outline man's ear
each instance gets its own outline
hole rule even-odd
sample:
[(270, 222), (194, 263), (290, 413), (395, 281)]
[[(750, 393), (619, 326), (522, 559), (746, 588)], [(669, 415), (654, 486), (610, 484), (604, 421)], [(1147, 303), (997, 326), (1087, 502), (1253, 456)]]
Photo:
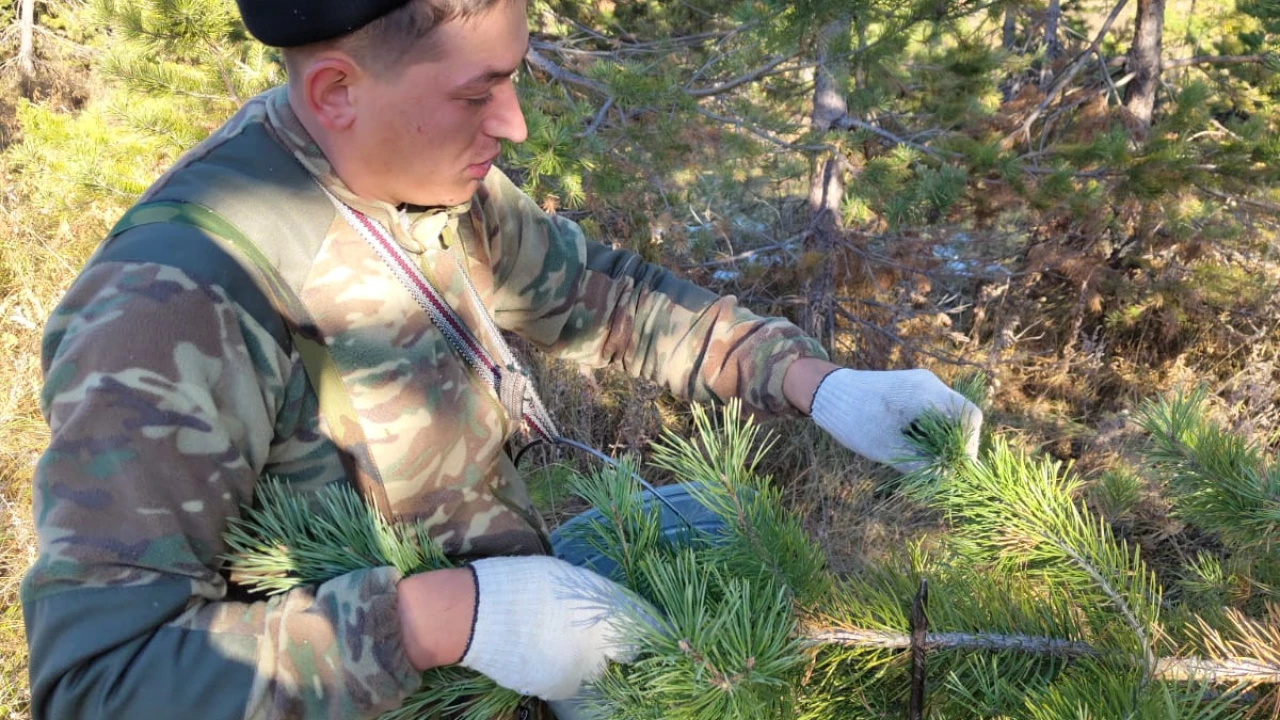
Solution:
[(353, 86), (359, 79), (362, 71), (347, 55), (335, 52), (318, 55), (308, 62), (303, 75), (301, 88), (304, 102), (311, 115), (329, 132), (341, 131), (350, 127), (356, 119)]

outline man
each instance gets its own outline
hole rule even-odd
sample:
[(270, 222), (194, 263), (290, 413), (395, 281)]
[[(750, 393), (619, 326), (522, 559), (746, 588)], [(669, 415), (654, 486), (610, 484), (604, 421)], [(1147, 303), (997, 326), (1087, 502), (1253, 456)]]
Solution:
[[(544, 554), (541, 529), (503, 445), (521, 422), (520, 412), (477, 371), (414, 289), (415, 277), (434, 286), (488, 357), (503, 357), (497, 325), (552, 353), (590, 365), (614, 363), (693, 399), (740, 399), (762, 414), (807, 413), (851, 449), (885, 463), (906, 455), (901, 430), (928, 407), (961, 417), (975, 442), (982, 415), (926, 371), (860, 372), (832, 366), (815, 343), (785, 321), (761, 318), (630, 256), (585, 241), (575, 224), (545, 215), (492, 166), (502, 141), (521, 142), (526, 131), (512, 81), (528, 43), (524, 0), (239, 0), (246, 26), (263, 42), (285, 48), (288, 86), (259, 96), (156, 183), (128, 217), (88, 264), (49, 322), (42, 352), (47, 380), (41, 401), (53, 438), (37, 469), (35, 502), (41, 554), (23, 584), (23, 602), (31, 651), (32, 711), (35, 720), (108, 717), (367, 718), (398, 705), (428, 668), (459, 662), (510, 688), (551, 700), (570, 698), (611, 659), (625, 660), (611, 612), (569, 601), (558, 590), (584, 584), (626, 602), (609, 581)], [(300, 494), (340, 482), (357, 482), (371, 502), (395, 519), (424, 521), (448, 553), (474, 561), (464, 567), (401, 578), (392, 568), (373, 568), (270, 599), (240, 598), (223, 573), (223, 532), (265, 475), (279, 478)], [(226, 248), (243, 233), (301, 304), (282, 310), (275, 290)], [(335, 386), (350, 406), (344, 415), (325, 412)], [(321, 372), (306, 348), (323, 345)], [(155, 222), (156, 207), (175, 216)]]

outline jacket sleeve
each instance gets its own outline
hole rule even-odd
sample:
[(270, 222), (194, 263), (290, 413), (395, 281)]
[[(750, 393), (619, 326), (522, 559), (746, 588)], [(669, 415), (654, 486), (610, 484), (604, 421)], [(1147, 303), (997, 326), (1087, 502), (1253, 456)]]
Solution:
[(36, 467), (34, 502), (39, 552), (20, 589), (30, 650), (31, 710), (34, 720), (107, 718), (198, 717), (204, 720), (250, 718), (366, 718), (397, 706), (420, 681), (405, 656), (397, 617), (394, 568), (373, 568), (257, 602), (229, 602), (223, 573), (223, 531), (252, 493), (266, 461), (286, 382), (299, 366), (254, 319), (215, 285), (198, 282), (174, 267), (145, 263), (99, 263), (84, 271), (49, 321), (42, 350), (45, 374), (41, 408), (51, 428), (51, 443)]
[(496, 169), (489, 174), (478, 196), (494, 283), (493, 308), (496, 324), (525, 338), (549, 353), (595, 367), (616, 362), (630, 374), (658, 382), (680, 397), (697, 401), (741, 399), (749, 408), (771, 414), (794, 414), (782, 391), (782, 380), (791, 363), (802, 357), (827, 358), (822, 346), (785, 319), (760, 317), (740, 306), (733, 296), (720, 297), (630, 253), (586, 240), (579, 226), (564, 218), (548, 215)]

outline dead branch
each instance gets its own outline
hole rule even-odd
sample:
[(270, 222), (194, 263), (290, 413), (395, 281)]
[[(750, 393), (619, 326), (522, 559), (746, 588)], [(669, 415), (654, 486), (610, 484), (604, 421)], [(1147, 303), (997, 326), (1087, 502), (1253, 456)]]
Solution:
[(1197, 185), (1199, 190), (1209, 195), (1228, 202), (1232, 202), (1255, 208), (1270, 213), (1280, 215), (1280, 205), (1229, 194), (1210, 188)]
[(1201, 56), (1178, 59), (1166, 60), (1162, 64), (1164, 70), (1200, 65), (1260, 64), (1264, 63), (1267, 59), (1267, 55), (1263, 54), (1256, 55)]
[(805, 234), (801, 233), (781, 242), (766, 245), (746, 251), (727, 257), (719, 258), (689, 265), (685, 268), (705, 268), (736, 263), (740, 261), (751, 262), (764, 255), (776, 252), (793, 252), (802, 240)]
[(587, 128), (581, 133), (581, 137), (586, 137), (594, 134), (603, 123), (607, 115), (608, 111), (614, 104), (614, 97), (608, 97), (601, 107)]
[(584, 88), (609, 98), (612, 92), (605, 85), (568, 70), (558, 65), (539, 53), (537, 47), (545, 44), (531, 42), (524, 59), (531, 65), (547, 74), (556, 81)]
[(714, 86), (705, 88), (684, 88), (685, 93), (696, 98), (707, 97), (723, 93), (765, 77), (781, 65), (797, 57), (798, 53), (787, 56), (778, 56), (760, 68)]
[(754, 22), (736, 26), (728, 29), (642, 42), (626, 42), (616, 37), (606, 36), (574, 21), (569, 21), (576, 29), (599, 43), (607, 45), (612, 49), (604, 50), (586, 50), (570, 47), (563, 43), (574, 41), (569, 38), (560, 38), (554, 42), (541, 39), (531, 39), (531, 43), (545, 51), (553, 50), (559, 53), (590, 57), (616, 57), (629, 54), (662, 54), (669, 53), (678, 48), (696, 46), (712, 41), (717, 43), (759, 25)]
[(820, 144), (814, 145), (799, 145), (793, 144), (774, 134), (745, 122), (740, 119), (719, 115), (701, 107), (697, 107), (695, 111), (701, 115), (715, 121), (736, 127), (759, 137), (783, 149), (802, 152), (809, 151), (816, 151), (830, 149), (829, 146)]
[(852, 323), (869, 331), (882, 336), (891, 343), (905, 349), (908, 353), (923, 355), (944, 363), (959, 367), (971, 367), (983, 369), (988, 369), (981, 364), (965, 359), (961, 356), (938, 349), (928, 349), (917, 344), (878, 324), (859, 317), (839, 304), (834, 304), (832, 310), (835, 314)]
[[(940, 151), (898, 136), (881, 128), (846, 114), (837, 119), (832, 123), (832, 127), (845, 130), (856, 129), (867, 131), (895, 144), (906, 146), (934, 157), (940, 158), (945, 155)], [(948, 154), (952, 157), (959, 157), (955, 154)]]
[(1122, 10), (1127, 4), (1129, 0), (1119, 0), (1109, 15), (1098, 33), (1089, 47), (1075, 59), (1067, 71), (1055, 82), (1050, 91), (1036, 108), (1020, 126), (1019, 128), (1005, 138), (1005, 143), (1011, 143), (1021, 136), (1029, 140), (1031, 127), (1044, 111), (1066, 88), (1074, 77), (1087, 63), (1090, 56), (1096, 52)]

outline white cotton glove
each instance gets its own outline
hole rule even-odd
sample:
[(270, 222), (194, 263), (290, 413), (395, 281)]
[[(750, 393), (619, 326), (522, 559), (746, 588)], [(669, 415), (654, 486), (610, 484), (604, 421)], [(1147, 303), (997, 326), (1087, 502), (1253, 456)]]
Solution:
[(933, 408), (952, 418), (958, 418), (967, 435), (966, 452), (976, 459), (983, 416), (979, 408), (941, 382), (932, 372), (922, 369), (894, 371), (861, 371), (844, 368), (833, 371), (822, 380), (814, 395), (811, 412), (814, 421), (849, 449), (873, 461), (889, 465), (904, 473), (919, 468), (923, 462), (909, 460), (919, 454), (902, 433), (926, 410)]
[(582, 685), (602, 676), (608, 661), (630, 662), (637, 650), (626, 642), (638, 621), (652, 623), (657, 614), (644, 600), (606, 578), (553, 557), (492, 557), (471, 563), (478, 588), (471, 640), (459, 664), (486, 675), (502, 687), (547, 700), (568, 699), (578, 694)]

